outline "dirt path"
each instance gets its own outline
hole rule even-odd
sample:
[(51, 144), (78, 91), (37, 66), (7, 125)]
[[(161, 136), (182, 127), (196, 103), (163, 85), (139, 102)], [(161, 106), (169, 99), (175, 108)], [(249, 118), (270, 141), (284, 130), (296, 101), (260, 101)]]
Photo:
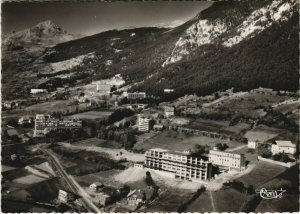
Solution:
[(243, 146), (234, 147), (236, 148), (227, 149), (226, 151), (230, 152), (242, 149), (248, 146), (246, 145), (241, 145)]
[(209, 191), (210, 198), (211, 200), (211, 204), (213, 208), (213, 212), (216, 212), (215, 208), (214, 201), (211, 191)]

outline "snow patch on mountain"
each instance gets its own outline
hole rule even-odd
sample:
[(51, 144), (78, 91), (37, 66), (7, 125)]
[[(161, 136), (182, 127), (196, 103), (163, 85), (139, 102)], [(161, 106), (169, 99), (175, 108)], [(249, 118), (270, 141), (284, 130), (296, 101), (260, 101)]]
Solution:
[(250, 39), (272, 25), (272, 24), (288, 20), (297, 5), (297, 0), (276, 0), (267, 5), (255, 10), (247, 17), (242, 17), (242, 21), (235, 26), (231, 25), (231, 23), (225, 23), (225, 21), (220, 21), (220, 19), (210, 20), (205, 19), (199, 20), (188, 28), (175, 44), (175, 46), (170, 56), (166, 59), (162, 65), (164, 67), (167, 65), (180, 61), (183, 57), (188, 55), (201, 46), (208, 44), (213, 44), (220, 41), (222, 45), (226, 47), (230, 47), (237, 44), (246, 39)]
[(254, 11), (243, 21), (241, 25), (238, 26), (236, 31), (238, 35), (228, 39), (227, 41), (223, 42), (223, 46), (230, 47), (241, 42), (242, 41), (247, 38), (248, 39), (261, 32), (272, 25), (275, 22), (282, 21), (286, 21), (291, 15), (291, 8), (296, 5), (296, 0), (292, 3), (287, 3), (289, 2), (282, 3), (282, 1), (273, 1), (272, 4)]
[(177, 41), (170, 57), (163, 63), (163, 67), (169, 64), (179, 61), (185, 56), (189, 54), (194, 50), (203, 45), (212, 43), (214, 40), (216, 38), (221, 34), (227, 30), (225, 24), (218, 20), (213, 22), (206, 20), (201, 20), (189, 27), (186, 31), (185, 35), (179, 38), (179, 40)]

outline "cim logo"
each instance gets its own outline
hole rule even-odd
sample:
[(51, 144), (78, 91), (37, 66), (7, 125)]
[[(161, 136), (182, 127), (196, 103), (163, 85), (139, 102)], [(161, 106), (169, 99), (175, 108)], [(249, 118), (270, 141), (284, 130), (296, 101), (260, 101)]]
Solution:
[(279, 190), (268, 190), (265, 188), (263, 188), (259, 190), (256, 190), (256, 193), (259, 193), (262, 198), (265, 199), (269, 199), (282, 198), (282, 194), (287, 191), (282, 189), (282, 188)]

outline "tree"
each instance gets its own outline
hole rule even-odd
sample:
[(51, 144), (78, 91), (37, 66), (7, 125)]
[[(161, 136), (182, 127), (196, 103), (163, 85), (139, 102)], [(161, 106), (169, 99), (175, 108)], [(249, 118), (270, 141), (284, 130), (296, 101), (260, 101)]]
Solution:
[(272, 156), (272, 152), (267, 148), (263, 146), (259, 146), (261, 147), (258, 147), (258, 153), (261, 157), (266, 158), (270, 158)]
[(145, 181), (148, 186), (153, 186), (154, 185), (154, 181), (153, 180), (150, 172), (148, 171), (147, 170), (146, 175)]

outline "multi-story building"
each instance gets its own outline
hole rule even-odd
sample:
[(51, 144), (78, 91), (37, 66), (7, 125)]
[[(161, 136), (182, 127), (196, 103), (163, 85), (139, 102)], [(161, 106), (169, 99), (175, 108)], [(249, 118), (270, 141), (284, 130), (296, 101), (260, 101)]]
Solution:
[(136, 92), (132, 93), (127, 93), (127, 98), (130, 99), (142, 99), (146, 98), (146, 93), (144, 92)]
[(170, 117), (174, 116), (174, 109), (175, 111), (174, 107), (166, 106), (164, 106), (164, 113), (165, 117)]
[(77, 119), (71, 118), (73, 119), (68, 119), (60, 120), (56, 118), (51, 118), (50, 115), (41, 114), (37, 114), (36, 117), (35, 121), (34, 136), (37, 137), (41, 137), (48, 133), (49, 131), (53, 130), (62, 129), (66, 129), (81, 128), (82, 126), (82, 121)]
[(151, 149), (146, 152), (145, 157), (145, 167), (157, 170), (168, 172), (174, 174), (174, 178), (196, 182), (199, 182), (211, 179), (211, 171), (212, 167), (211, 163), (202, 159), (194, 157), (187, 151), (183, 152), (164, 150), (166, 149), (154, 148), (156, 149)]
[(63, 190), (60, 189), (58, 194), (58, 198), (61, 202), (66, 203), (70, 202), (75, 200), (75, 195), (71, 192), (70, 192)]
[(210, 150), (209, 153), (209, 161), (214, 165), (220, 166), (222, 168), (226, 168), (230, 170), (244, 171), (245, 169), (245, 158), (244, 154), (239, 154), (226, 152), (215, 150)]
[(275, 144), (272, 144), (271, 149), (273, 155), (275, 154), (282, 153), (295, 154), (296, 152), (296, 145), (294, 144), (290, 141), (285, 141), (277, 140), (276, 139)]
[(150, 122), (152, 120), (151, 117), (147, 116), (146, 116), (139, 114), (138, 117), (138, 130), (142, 132), (147, 132), (149, 131), (151, 127), (149, 126), (151, 125)]

